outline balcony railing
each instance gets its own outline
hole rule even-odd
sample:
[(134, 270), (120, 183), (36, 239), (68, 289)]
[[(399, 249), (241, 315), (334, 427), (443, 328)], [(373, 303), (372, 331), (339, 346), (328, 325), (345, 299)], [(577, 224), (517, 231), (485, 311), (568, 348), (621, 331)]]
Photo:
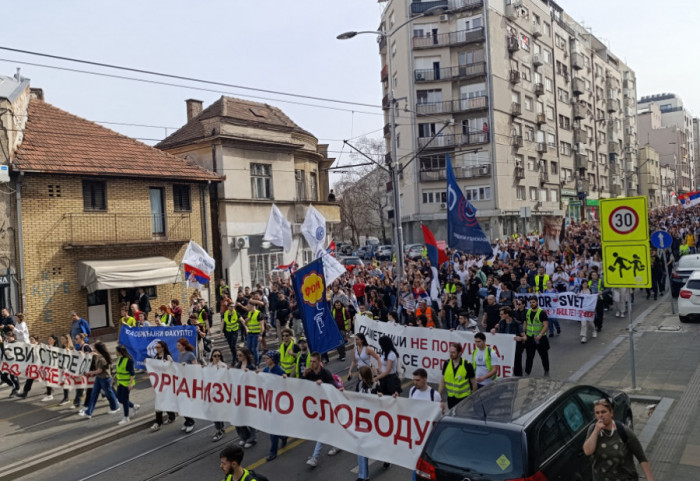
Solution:
[(477, 97), (458, 100), (451, 100), (439, 102), (420, 103), (416, 104), (416, 113), (419, 115), (428, 115), (446, 113), (470, 111), (482, 110), (488, 108), (488, 96), (483, 96), (481, 97)]
[(444, 46), (456, 46), (476, 42), (484, 41), (485, 37), (484, 32), (484, 27), (478, 27), (472, 29), (434, 35), (430, 35), (419, 37), (413, 37), (413, 48), (417, 49), (443, 47)]
[(572, 84), (573, 91), (574, 95), (579, 95), (585, 92), (585, 83), (584, 79), (580, 78), (574, 78)]
[[(490, 164), (482, 164), (484, 165), (466, 166), (457, 166), (453, 167), (455, 178), (462, 179), (487, 176), (491, 174), (491, 168)], [(422, 170), (420, 172), (420, 178), (421, 182), (440, 181), (446, 181), (446, 170), (444, 169)]]
[(436, 0), (438, 1), (418, 2), (411, 2), (411, 15), (418, 15), (424, 13), (431, 8), (440, 6), (449, 7), (448, 0)]
[(483, 0), (449, 0), (449, 10), (452, 12), (462, 10), (473, 9), (478, 8), (483, 6)]
[(419, 148), (433, 149), (436, 148), (450, 148), (459, 145), (469, 145), (484, 144), (489, 142), (489, 136), (488, 132), (473, 132), (475, 133), (461, 134), (448, 134), (435, 137), (420, 137), (417, 139)]
[(579, 53), (572, 53), (571, 56), (571, 67), (576, 70), (580, 70), (584, 68), (585, 65), (583, 56)]
[(418, 69), (414, 70), (414, 78), (416, 83), (449, 80), (465, 79), (478, 76), (483, 76), (486, 72), (484, 61), (475, 63), (457, 66), (426, 69)]
[(59, 237), (64, 246), (68, 247), (150, 243), (177, 242), (188, 242), (192, 237), (191, 215), (187, 213), (177, 214), (128, 214), (106, 213), (71, 213), (63, 215), (54, 233), (54, 238)]

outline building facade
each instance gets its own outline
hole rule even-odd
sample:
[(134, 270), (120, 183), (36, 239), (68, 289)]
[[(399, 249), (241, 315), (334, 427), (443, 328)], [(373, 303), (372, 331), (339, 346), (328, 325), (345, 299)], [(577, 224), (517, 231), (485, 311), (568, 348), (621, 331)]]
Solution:
[[(381, 79), (384, 91), (385, 120), (389, 122), (390, 88), (399, 101), (396, 105), (398, 163), (406, 164), (415, 154), (416, 158), (404, 171), (401, 187), (402, 217), (406, 242), (421, 241), (420, 223), (427, 224), (440, 240), (446, 237), (445, 160), (449, 154), (459, 185), (477, 210), (482, 229), (492, 237), (540, 228), (543, 215), (564, 215), (579, 220), (588, 205), (595, 205), (599, 199), (638, 192), (638, 177), (635, 74), (605, 44), (566, 14), (555, 2), (544, 0), (447, 0), (427, 1), (388, 0), (381, 19), (380, 29), (389, 32), (410, 18), (414, 21), (378, 41), (382, 62)], [(425, 12), (439, 6), (449, 8), (443, 14), (424, 16)], [(528, 220), (521, 217), (523, 207), (530, 207), (532, 217)], [(387, 142), (391, 143), (389, 123), (385, 130)], [(389, 72), (389, 55), (393, 71)]]
[(640, 141), (641, 145), (648, 145), (654, 148), (658, 153), (662, 164), (671, 166), (676, 170), (677, 182), (675, 189), (676, 193), (686, 193), (694, 190), (698, 184), (696, 180), (695, 132), (693, 118), (683, 106), (682, 98), (670, 92), (656, 95), (644, 96), (638, 101), (637, 105)]
[(658, 153), (652, 147), (646, 146), (639, 149), (640, 177), (640, 193), (647, 196), (649, 210), (651, 209), (663, 206), (662, 199), (664, 198), (662, 188), (661, 166)]
[(12, 207), (17, 220), (18, 275), (21, 289), (20, 311), (24, 312), (31, 334), (42, 336), (67, 333), (71, 324), (70, 312), (75, 311), (88, 321), (96, 334), (112, 333), (120, 324), (120, 307), (138, 298), (137, 289), (141, 286), (150, 297), (153, 318), (159, 306), (176, 299), (187, 309), (189, 293), (179, 266), (190, 239), (211, 250), (211, 224), (206, 187), (209, 182), (219, 182), (221, 177), (181, 158), (170, 155), (64, 111), (44, 101), (42, 91), (35, 91), (25, 114), (27, 119), (22, 141), (12, 162), (12, 187), (16, 192)]
[[(311, 252), (300, 233), (300, 227), (305, 217), (307, 206), (312, 205), (321, 212), (329, 223), (338, 223), (340, 219), (338, 203), (325, 201), (329, 195), (328, 170), (335, 160), (327, 155), (327, 145), (318, 143), (318, 139), (298, 126), (277, 107), (223, 96), (204, 110), (201, 100), (187, 100), (187, 123), (156, 146), (160, 149), (195, 162), (207, 169), (226, 175), (226, 180), (211, 190), (212, 216), (214, 227), (214, 250), (219, 278), (226, 278), (232, 286), (249, 285), (265, 281), (270, 271), (279, 265), (295, 261), (302, 265), (311, 260)], [(273, 202), (293, 225), (293, 244), (291, 252), (285, 255), (279, 247), (270, 245), (262, 239)]]

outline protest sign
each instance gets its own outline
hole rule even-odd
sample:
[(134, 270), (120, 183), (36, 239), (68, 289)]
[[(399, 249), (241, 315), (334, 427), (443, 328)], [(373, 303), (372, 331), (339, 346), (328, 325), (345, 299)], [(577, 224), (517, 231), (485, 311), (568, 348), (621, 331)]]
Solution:
[[(442, 377), (442, 370), (443, 364), (449, 357), (449, 347), (451, 343), (458, 343), (463, 346), (463, 357), (471, 363), (472, 353), (476, 348), (474, 342), (474, 333), (466, 331), (452, 331), (441, 329), (430, 329), (422, 327), (408, 327), (397, 324), (374, 321), (365, 316), (360, 315), (355, 318), (354, 324), (356, 333), (364, 333), (368, 342), (377, 352), (381, 352), (378, 341), (380, 337), (387, 335), (392, 339), (397, 350), (402, 363), (405, 367), (405, 375), (410, 377), (415, 369), (420, 367), (427, 370), (429, 382), (438, 383)], [(516, 343), (512, 334), (495, 334), (485, 333), (487, 345), (491, 347), (493, 352), (499, 359), (498, 378), (512, 377)]]
[(198, 335), (196, 326), (176, 326), (168, 327), (164, 326), (142, 327), (130, 327), (122, 325), (119, 340), (120, 344), (124, 345), (134, 361), (134, 365), (135, 369), (146, 369), (144, 359), (155, 356), (155, 344), (159, 341), (165, 341), (173, 357), (176, 359), (178, 351), (176, 345), (179, 338), (186, 338), (195, 348), (195, 355), (197, 355), (197, 337)]
[(85, 375), (90, 369), (92, 354), (50, 346), (43, 344), (32, 344), (20, 342), (2, 344), (2, 362), (0, 362), (0, 371), (9, 373), (19, 377), (43, 382), (47, 386), (67, 389), (72, 388), (85, 388), (93, 386), (94, 378)]
[(318, 384), (306, 380), (228, 368), (205, 367), (148, 359), (146, 365), (156, 395), (155, 406), (156, 410), (177, 412), (182, 416), (189, 416), (212, 421), (227, 421), (236, 426), (250, 426), (265, 432), (323, 442), (343, 450), (413, 469), (435, 421), (440, 413), (440, 404), (386, 396), (382, 397), (339, 390), (330, 384)]
[(598, 294), (578, 294), (571, 292), (565, 292), (563, 293), (539, 294), (516, 294), (516, 297), (528, 299), (533, 296), (537, 297), (539, 307), (544, 310), (549, 318), (556, 318), (557, 320), (592, 321), (595, 316), (595, 310)]

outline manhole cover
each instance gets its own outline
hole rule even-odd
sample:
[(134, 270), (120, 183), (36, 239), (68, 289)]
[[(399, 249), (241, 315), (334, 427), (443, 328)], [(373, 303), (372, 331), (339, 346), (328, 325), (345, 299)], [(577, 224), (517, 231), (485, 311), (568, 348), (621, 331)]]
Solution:
[(673, 326), (659, 326), (658, 329), (659, 331), (672, 332), (676, 332), (681, 330), (681, 327), (677, 325)]

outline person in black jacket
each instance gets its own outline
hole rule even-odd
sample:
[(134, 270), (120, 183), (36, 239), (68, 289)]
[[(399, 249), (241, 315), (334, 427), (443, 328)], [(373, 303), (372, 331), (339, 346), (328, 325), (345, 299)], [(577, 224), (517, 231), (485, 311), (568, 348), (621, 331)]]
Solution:
[(524, 350), (524, 344), (527, 339), (524, 333), (522, 324), (513, 318), (513, 310), (509, 307), (505, 306), (500, 308), (500, 316), (501, 318), (497, 326), (490, 330), (492, 334), (500, 333), (505, 334), (512, 334), (516, 343), (516, 348), (513, 369), (513, 376), (522, 376), (522, 354)]
[(144, 313), (144, 319), (148, 319), (149, 312), (151, 311), (151, 307), (150, 300), (148, 296), (145, 292), (143, 288), (138, 288), (138, 306), (140, 311)]

